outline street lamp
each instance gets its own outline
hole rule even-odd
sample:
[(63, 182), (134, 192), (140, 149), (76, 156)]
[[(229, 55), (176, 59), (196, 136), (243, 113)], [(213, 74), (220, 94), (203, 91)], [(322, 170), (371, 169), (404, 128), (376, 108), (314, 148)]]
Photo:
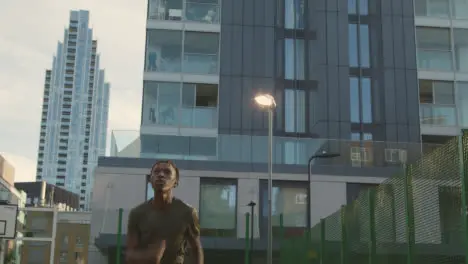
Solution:
[(326, 151), (322, 151), (322, 153), (311, 156), (308, 161), (308, 192), (307, 197), (308, 201), (307, 206), (307, 228), (310, 232), (311, 226), (311, 176), (311, 165), (313, 160), (317, 158), (333, 158), (338, 157), (341, 155), (338, 153), (327, 153)]
[(276, 106), (275, 100), (273, 96), (269, 94), (258, 94), (254, 99), (259, 106), (264, 109), (268, 110), (268, 173), (269, 174), (268, 181), (268, 234), (267, 257), (267, 264), (272, 264), (273, 252), (272, 222), (272, 169), (273, 145), (273, 112)]
[[(249, 206), (251, 209), (251, 219), (250, 226), (251, 224), (250, 231), (251, 229), (250, 236), (250, 247), (249, 262), (250, 264), (253, 263), (253, 252), (254, 234), (254, 209), (256, 205), (257, 204), (253, 201), (246, 205)], [(248, 239), (247, 237), (246, 239)]]

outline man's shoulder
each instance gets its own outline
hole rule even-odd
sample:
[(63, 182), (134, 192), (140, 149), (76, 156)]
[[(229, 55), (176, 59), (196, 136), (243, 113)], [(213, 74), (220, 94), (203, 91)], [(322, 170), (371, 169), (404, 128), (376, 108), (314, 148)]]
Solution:
[(191, 212), (197, 209), (195, 209), (195, 208), (186, 202), (178, 198), (173, 198), (173, 202), (176, 206), (182, 210), (183, 210), (187, 212)]
[(130, 214), (132, 214), (133, 215), (142, 213), (148, 210), (149, 208), (148, 204), (149, 205), (147, 201), (144, 202), (134, 207), (130, 210)]

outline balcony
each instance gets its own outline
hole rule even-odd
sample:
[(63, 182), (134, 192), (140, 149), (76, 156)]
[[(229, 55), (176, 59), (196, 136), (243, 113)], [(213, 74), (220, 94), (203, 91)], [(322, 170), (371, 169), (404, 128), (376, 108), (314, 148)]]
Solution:
[(415, 11), (415, 15), (421, 17), (426, 17), (442, 19), (446, 19), (450, 18), (455, 19), (468, 19), (468, 3), (465, 1), (458, 1), (454, 0), (450, 1), (443, 1), (421, 0), (414, 0)]
[(220, 24), (220, 10), (218, 0), (193, 0), (189, 1), (177, 0), (168, 0), (164, 1), (160, 0), (153, 0), (149, 2), (148, 16), (148, 20), (173, 21), (183, 21), (210, 24)]
[(452, 52), (443, 50), (436, 50), (418, 49), (417, 58), (418, 56), (418, 68), (424, 70), (445, 71), (452, 71), (453, 69)]
[[(403, 161), (410, 163), (420, 158), (426, 152), (430, 152), (440, 144), (403, 143), (391, 142), (339, 140), (314, 138), (275, 137), (273, 162), (278, 165), (307, 165), (309, 157), (324, 150), (328, 152), (337, 152), (341, 154), (338, 158), (317, 160), (313, 162), (317, 165), (332, 166), (341, 166), (362, 168), (379, 167), (400, 167)], [(112, 131), (112, 137), (111, 156), (117, 157), (150, 158), (166, 158), (170, 155), (173, 159), (190, 160), (202, 160), (224, 162), (235, 162), (255, 164), (266, 164), (268, 155), (268, 137), (264, 136), (236, 135), (217, 135), (214, 155), (201, 157), (200, 154), (203, 150), (196, 149), (202, 145), (192, 141), (198, 140), (184, 137), (184, 140), (178, 140), (178, 149), (184, 149), (183, 153), (162, 153), (158, 142), (154, 142), (154, 146), (141, 146), (141, 134), (137, 131)], [(187, 146), (179, 146), (183, 143)], [(209, 147), (205, 145), (203, 149)]]
[(215, 54), (189, 54), (185, 53), (183, 63), (183, 72), (187, 73), (200, 74), (217, 74), (218, 70), (218, 56)]
[(192, 128), (205, 128), (209, 129), (217, 128), (217, 109), (210, 107), (204, 107), (186, 108), (184, 107), (180, 109), (181, 117), (180, 123), (181, 127)]
[(442, 126), (457, 126), (456, 107), (454, 106), (446, 105), (424, 104), (420, 104), (420, 121), (421, 125)]

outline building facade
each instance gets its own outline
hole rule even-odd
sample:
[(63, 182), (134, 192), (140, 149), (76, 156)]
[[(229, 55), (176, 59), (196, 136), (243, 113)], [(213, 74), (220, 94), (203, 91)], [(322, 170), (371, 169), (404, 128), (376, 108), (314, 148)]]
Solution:
[[(112, 157), (100, 158), (95, 180), (92, 203), (93, 212), (91, 234), (90, 263), (113, 262), (107, 250), (116, 248), (117, 210), (124, 209), (124, 227), (130, 209), (153, 195), (145, 177), (156, 159), (173, 159), (181, 169), (181, 183), (175, 194), (199, 210), (203, 244), (207, 258), (215, 263), (228, 261), (225, 249), (243, 250), (245, 243), (245, 213), (250, 211), (248, 203), (254, 200), (256, 250), (265, 250), (268, 210), (267, 195), (268, 121), (266, 115), (252, 100), (258, 93), (268, 93), (274, 96), (276, 103), (273, 126), (273, 190), (272, 195), (274, 226), (278, 227), (281, 214), (288, 230), (303, 230), (307, 225), (307, 208), (311, 213), (310, 217), (312, 226), (356, 198), (360, 191), (377, 184), (401, 169), (401, 163), (412, 162), (435, 145), (421, 143), (418, 91), (418, 71), (414, 7), (411, 1), (322, 0), (318, 1), (288, 0), (222, 0), (169, 0), (165, 1), (151, 0), (148, 5), (147, 29), (141, 127), (138, 137), (128, 132), (113, 134)], [(340, 157), (312, 161), (310, 182), (308, 182), (308, 163), (310, 157), (323, 151), (338, 153)], [(234, 264), (242, 261), (243, 254), (235, 254), (229, 258)], [(216, 259), (216, 250), (224, 250), (222, 260)], [(131, 197), (120, 198), (120, 193), (136, 193)], [(308, 194), (312, 199), (311, 205), (306, 202)]]
[(457, 0), (442, 1), (437, 3), (426, 0), (415, 0), (415, 17), (418, 63), (419, 94), (420, 104), (421, 130), (423, 141), (430, 142), (445, 142), (449, 138), (459, 134), (460, 129), (468, 127), (468, 34), (467, 14), (468, 2)]
[(58, 208), (26, 208), (22, 210), (26, 216), (25, 224), (23, 228), (24, 237), (17, 239), (23, 241), (20, 248), (21, 258), (17, 263), (25, 264), (34, 263), (65, 263), (81, 263), (87, 263), (87, 249), (89, 238), (89, 230), (90, 212), (67, 212), (59, 211)]
[(78, 194), (68, 191), (63, 188), (55, 186), (50, 184), (45, 181), (39, 181), (35, 182), (26, 182), (16, 183), (15, 186), (18, 190), (24, 191), (27, 195), (25, 203), (25, 207), (56, 207), (64, 211), (75, 211), (80, 210), (80, 197)]
[(57, 185), (80, 195), (80, 207), (86, 210), (91, 193), (90, 187), (92, 182), (93, 171), (97, 164), (97, 157), (105, 154), (107, 122), (108, 121), (109, 91), (110, 85), (105, 80), (104, 70), (100, 69), (100, 60), (97, 51), (97, 41), (93, 39), (93, 31), (89, 27), (89, 11), (70, 11), (70, 22), (68, 27), (65, 31), (64, 42), (59, 42), (56, 55), (53, 61), (52, 69), (46, 71), (38, 155), (37, 174), (36, 179), (39, 181), (44, 180), (51, 184)]
[(0, 178), (3, 178), (8, 184), (12, 185), (14, 184), (15, 174), (15, 170), (13, 166), (1, 155), (0, 156)]

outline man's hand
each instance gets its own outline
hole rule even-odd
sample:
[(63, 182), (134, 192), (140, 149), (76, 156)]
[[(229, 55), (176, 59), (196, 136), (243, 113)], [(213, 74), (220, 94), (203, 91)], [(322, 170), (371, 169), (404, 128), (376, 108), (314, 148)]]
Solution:
[(164, 254), (166, 247), (166, 242), (165, 240), (161, 240), (156, 243), (150, 246), (150, 249), (151, 247), (153, 253), (156, 257), (156, 264), (160, 264), (162, 258)]

